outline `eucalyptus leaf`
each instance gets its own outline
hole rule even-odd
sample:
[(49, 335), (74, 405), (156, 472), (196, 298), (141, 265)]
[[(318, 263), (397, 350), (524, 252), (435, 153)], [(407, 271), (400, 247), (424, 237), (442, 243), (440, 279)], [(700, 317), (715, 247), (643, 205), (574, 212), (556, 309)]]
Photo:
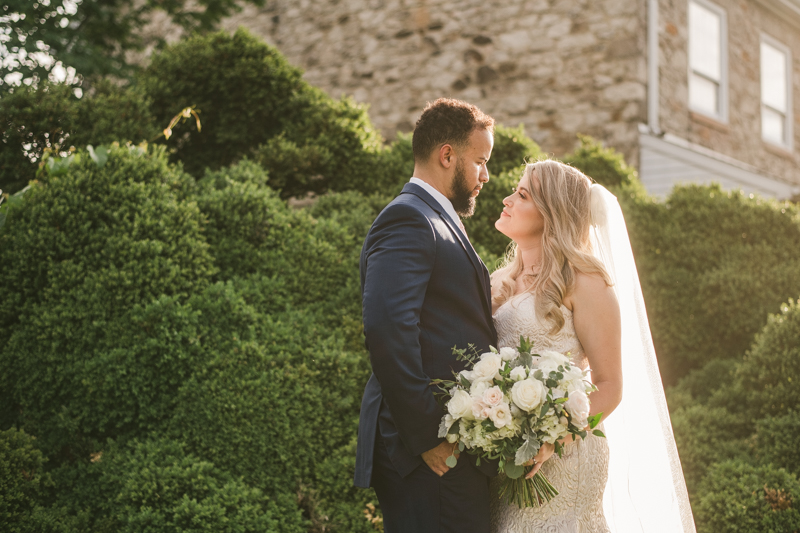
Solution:
[(450, 468), (454, 468), (457, 464), (457, 458), (453, 455), (452, 455), (447, 458), (445, 462), (448, 467)]
[(512, 462), (508, 462), (504, 467), (504, 471), (508, 478), (513, 479), (518, 479), (523, 475), (525, 470), (523, 466), (516, 465)]
[(451, 425), (447, 433), (450, 434), (459, 434), (460, 422), (461, 421), (457, 420)]
[(523, 465), (535, 457), (539, 450), (541, 444), (533, 437), (529, 437), (525, 441), (516, 452), (514, 463), (517, 465)]

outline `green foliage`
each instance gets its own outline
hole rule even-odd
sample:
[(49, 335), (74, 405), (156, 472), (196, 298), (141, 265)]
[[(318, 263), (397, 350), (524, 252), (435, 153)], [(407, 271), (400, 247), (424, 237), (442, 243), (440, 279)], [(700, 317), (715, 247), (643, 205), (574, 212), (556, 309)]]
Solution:
[(797, 445), (797, 437), (800, 433), (800, 415), (799, 411), (792, 410), (781, 416), (768, 417), (758, 421), (755, 443), (755, 449), (761, 464), (771, 464), (784, 469), (796, 475), (800, 475), (800, 449)]
[[(242, 8), (233, 0), (201, 0), (191, 3), (181, 0), (150, 2), (131, 8), (128, 2), (121, 0), (106, 0), (102, 2), (69, 2), (62, 0), (43, 2), (31, 2), (27, 0), (6, 0), (0, 26), (5, 37), (0, 64), (0, 89), (8, 90), (7, 77), (17, 77), (17, 83), (23, 81), (46, 80), (51, 69), (57, 64), (76, 69), (78, 84), (82, 78), (94, 78), (107, 75), (124, 76), (134, 69), (127, 56), (130, 51), (142, 50), (146, 43), (142, 30), (156, 10), (165, 11), (170, 17), (172, 22), (179, 25), (187, 32), (211, 29), (217, 22)], [(263, 5), (263, 0), (248, 0), (257, 5)], [(44, 50), (49, 57), (42, 59), (40, 55)]]
[[(314, 313), (294, 312), (267, 316), (258, 327), (263, 329), (257, 337), (269, 342), (238, 342), (233, 349), (217, 351), (219, 355), (180, 388), (177, 407), (170, 426), (173, 433), (185, 441), (192, 452), (211, 461), (269, 495), (301, 492), (305, 513), (313, 522), (354, 523), (365, 522), (360, 512), (365, 495), (351, 486), (354, 465), (350, 461), (351, 443), (357, 427), (361, 392), (370, 372), (365, 355), (344, 352), (341, 339), (329, 337), (328, 328), (320, 328)], [(334, 472), (329, 468), (322, 472), (332, 479), (325, 479), (318, 469), (323, 460), (348, 467)]]
[(40, 439), (42, 448), (49, 455), (65, 446), (83, 448), (90, 440), (121, 432), (135, 432), (159, 419), (170, 400), (164, 396), (185, 373), (195, 339), (188, 325), (196, 319), (181, 305), (191, 294), (202, 291), (215, 271), (202, 232), (202, 217), (196, 205), (187, 198), (192, 182), (188, 176), (168, 165), (162, 149), (148, 154), (124, 147), (111, 149), (109, 160), (101, 168), (84, 153), (77, 157), (66, 173), (33, 186), (20, 205), (11, 206), (0, 237), (1, 282), (5, 294), (0, 306), (0, 335), (3, 401), (0, 417), (5, 425), (18, 421)]
[(781, 308), (781, 313), (769, 317), (768, 323), (759, 334), (744, 360), (734, 361), (710, 360), (702, 369), (691, 372), (669, 391), (673, 427), (687, 484), (694, 501), (705, 498), (715, 501), (708, 493), (719, 480), (707, 481), (715, 473), (713, 465), (729, 460), (738, 461), (741, 468), (744, 463), (766, 468), (754, 472), (763, 477), (764, 484), (769, 480), (768, 470), (783, 467), (793, 474), (800, 472), (800, 457), (796, 450), (796, 437), (800, 427), (800, 419), (797, 414), (798, 396), (791, 385), (800, 379), (800, 368), (797, 363), (800, 340), (800, 307), (791, 301)]
[(700, 481), (707, 475), (709, 466), (714, 463), (728, 459), (748, 461), (752, 451), (748, 438), (753, 428), (752, 421), (741, 418), (724, 407), (710, 406), (699, 403), (675, 411), (671, 416), (673, 429), (687, 486), (691, 494), (698, 494)]
[(144, 441), (134, 441), (124, 447), (110, 440), (89, 461), (77, 463), (55, 472), (56, 484), (49, 501), (33, 514), (32, 526), (41, 530), (75, 533), (88, 530), (100, 533), (143, 533), (183, 531), (192, 532), (218, 531), (235, 533), (254, 532), (286, 532), (299, 533), (307, 530), (294, 498), (283, 495), (276, 498), (270, 498), (207, 461), (187, 453), (179, 442), (159, 437)]
[[(248, 299), (262, 312), (280, 311), (287, 305), (314, 307), (321, 322), (347, 332), (352, 344), (359, 343), (361, 332), (358, 266), (358, 256), (365, 233), (354, 233), (334, 219), (313, 219), (307, 212), (290, 209), (271, 189), (257, 186), (256, 182), (266, 178), (254, 163), (245, 161), (228, 169), (209, 173), (198, 184), (198, 205), (208, 220), (206, 235), (219, 270), (219, 279), (235, 279), (240, 286), (247, 286)], [(268, 290), (269, 298), (257, 294), (262, 290)], [(284, 307), (277, 306), (277, 302), (283, 302)]]
[(579, 135), (580, 145), (572, 152), (564, 157), (564, 162), (579, 169), (596, 182), (615, 192), (619, 188), (626, 189), (631, 188), (642, 189), (635, 169), (627, 164), (622, 155), (618, 153), (612, 148), (606, 148), (599, 141), (587, 136)]
[(724, 192), (717, 186), (677, 186), (664, 204), (642, 196), (622, 197), (624, 210), (639, 271), (662, 376), (666, 384), (674, 384), (677, 379), (711, 359), (740, 358), (758, 330), (765, 325), (767, 315), (789, 297), (795, 295), (800, 282), (800, 210), (790, 204), (747, 197), (737, 192)]
[(71, 87), (61, 84), (40, 83), (37, 87), (20, 87), (0, 98), (0, 125), (2, 129), (0, 157), (0, 188), (9, 194), (18, 191), (35, 178), (38, 166), (46, 150), (58, 153), (73, 147), (83, 148), (88, 144), (98, 144), (129, 140), (139, 142), (152, 138), (158, 130), (150, 113), (148, 100), (136, 89), (124, 89), (107, 82), (101, 82), (81, 99), (76, 98)]
[(746, 395), (747, 414), (758, 417), (779, 416), (800, 410), (800, 391), (797, 386), (800, 381), (800, 303), (791, 300), (786, 304), (782, 305), (780, 313), (769, 316), (766, 327), (756, 336), (754, 344), (747, 354), (737, 372), (737, 380)]
[(139, 82), (152, 101), (152, 110), (159, 124), (165, 124), (185, 106), (194, 106), (200, 114), (203, 127), (201, 133), (187, 127), (177, 130), (167, 144), (174, 150), (174, 158), (183, 161), (187, 171), (199, 177), (207, 167), (213, 170), (227, 166), (260, 144), (283, 131), (287, 123), (297, 120), (299, 110), (295, 95), (306, 87), (299, 70), (289, 64), (277, 50), (257, 39), (244, 30), (239, 30), (232, 36), (225, 32), (198, 35), (181, 41), (152, 56), (150, 65), (139, 75)]
[(516, 129), (497, 124), (494, 133), (494, 144), (490, 160), (487, 166), (490, 174), (490, 178), (516, 169), (527, 162), (534, 162), (544, 156), (539, 146), (525, 134), (524, 127), (521, 123)]
[(270, 177), (269, 186), (281, 191), (283, 197), (299, 196), (308, 192), (319, 193), (329, 190), (358, 190), (365, 193), (377, 192), (389, 182), (396, 179), (392, 174), (395, 169), (384, 164), (382, 138), (372, 125), (366, 112), (366, 107), (349, 98), (334, 100), (317, 88), (302, 86), (290, 104), (297, 110), (294, 119), (285, 121), (281, 133), (258, 148), (254, 156), (268, 171)]
[(756, 467), (739, 461), (730, 461), (714, 465), (703, 483), (701, 495), (694, 504), (694, 511), (699, 533), (750, 533), (755, 531), (767, 533), (780, 533), (799, 530), (800, 526), (800, 512), (797, 507), (797, 500), (800, 495), (800, 484), (795, 476), (773, 466)]
[[(160, 123), (165, 123), (186, 105), (199, 109), (203, 131), (179, 130), (167, 144), (174, 149), (174, 158), (183, 162), (187, 171), (199, 177), (206, 169), (217, 170), (251, 154), (268, 172), (268, 183), (285, 198), (334, 189), (379, 190), (387, 179), (381, 137), (371, 124), (364, 107), (347, 98), (334, 100), (302, 80), (300, 71), (289, 64), (277, 50), (241, 29), (232, 36), (224, 32), (190, 38), (169, 47), (155, 56), (139, 80), (153, 102), (153, 112)], [(215, 76), (208, 78), (208, 71), (216, 72)]]
[(0, 522), (3, 526), (3, 530), (9, 533), (16, 533), (28, 531), (25, 525), (28, 521), (38, 499), (41, 487), (47, 480), (47, 475), (43, 480), (42, 471), (44, 458), (41, 452), (36, 448), (33, 438), (22, 431), (13, 428), (5, 431), (0, 431)]

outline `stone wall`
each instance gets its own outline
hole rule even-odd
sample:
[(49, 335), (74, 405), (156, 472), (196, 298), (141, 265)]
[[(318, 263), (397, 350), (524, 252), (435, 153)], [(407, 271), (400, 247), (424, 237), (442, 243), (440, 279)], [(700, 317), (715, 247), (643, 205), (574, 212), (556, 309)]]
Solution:
[(370, 104), (370, 116), (388, 139), (398, 131), (411, 131), (425, 102), (444, 96), (459, 98), (472, 102), (504, 124), (516, 127), (520, 122), (544, 150), (560, 156), (577, 145), (576, 132), (592, 135), (623, 152), (630, 162), (637, 163), (637, 123), (645, 121), (646, 107), (645, 15), (642, 0), (267, 0), (265, 7), (246, 6), (244, 10), (221, 24), (228, 31), (242, 25), (280, 49), (292, 63), (305, 69), (305, 78), (334, 96), (353, 95), (356, 100)]
[[(800, 17), (782, 17), (764, 6), (770, 1), (713, 0), (727, 12), (729, 81), (729, 122), (724, 124), (688, 111), (688, 75), (687, 22), (688, 0), (661, 0), (660, 5), (660, 124), (662, 129), (750, 165), (769, 175), (800, 184), (800, 158), (796, 155), (800, 145)], [(760, 73), (759, 53), (761, 33), (766, 33), (791, 48), (793, 64), (794, 149), (792, 153), (773, 146), (761, 140)]]

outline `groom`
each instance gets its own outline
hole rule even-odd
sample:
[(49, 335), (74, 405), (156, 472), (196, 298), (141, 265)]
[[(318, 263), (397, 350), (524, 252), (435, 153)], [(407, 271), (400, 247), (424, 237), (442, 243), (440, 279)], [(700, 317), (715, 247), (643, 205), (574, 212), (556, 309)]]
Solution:
[(373, 486), (379, 499), (386, 533), (489, 532), (489, 477), (496, 473), (496, 465), (483, 462), (476, 468), (474, 457), (462, 453), (452, 470), (445, 463), (455, 447), (437, 435), (444, 412), (434, 397), (431, 379), (450, 379), (466, 365), (451, 354), (453, 347), (466, 348), (471, 343), (481, 354), (497, 342), (491, 314), (489, 274), (467, 238), (459, 217), (473, 214), (476, 196), (489, 177), (486, 165), (492, 152), (494, 120), (469, 103), (450, 99), (440, 99), (427, 105), (417, 123), (412, 142), (415, 162), (414, 175), (397, 198), (378, 215), (364, 242), (360, 262), (364, 330), (373, 372), (367, 384), (361, 406), (354, 485), (365, 488)]

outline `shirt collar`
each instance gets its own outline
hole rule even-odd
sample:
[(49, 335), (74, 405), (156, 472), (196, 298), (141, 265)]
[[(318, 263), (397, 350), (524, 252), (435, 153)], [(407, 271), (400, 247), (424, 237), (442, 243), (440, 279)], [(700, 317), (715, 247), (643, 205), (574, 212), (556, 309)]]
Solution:
[(461, 221), (450, 200), (431, 185), (416, 177), (411, 177), (410, 182), (423, 188), (427, 192), (436, 200), (455, 223), (457, 227), (461, 227)]

